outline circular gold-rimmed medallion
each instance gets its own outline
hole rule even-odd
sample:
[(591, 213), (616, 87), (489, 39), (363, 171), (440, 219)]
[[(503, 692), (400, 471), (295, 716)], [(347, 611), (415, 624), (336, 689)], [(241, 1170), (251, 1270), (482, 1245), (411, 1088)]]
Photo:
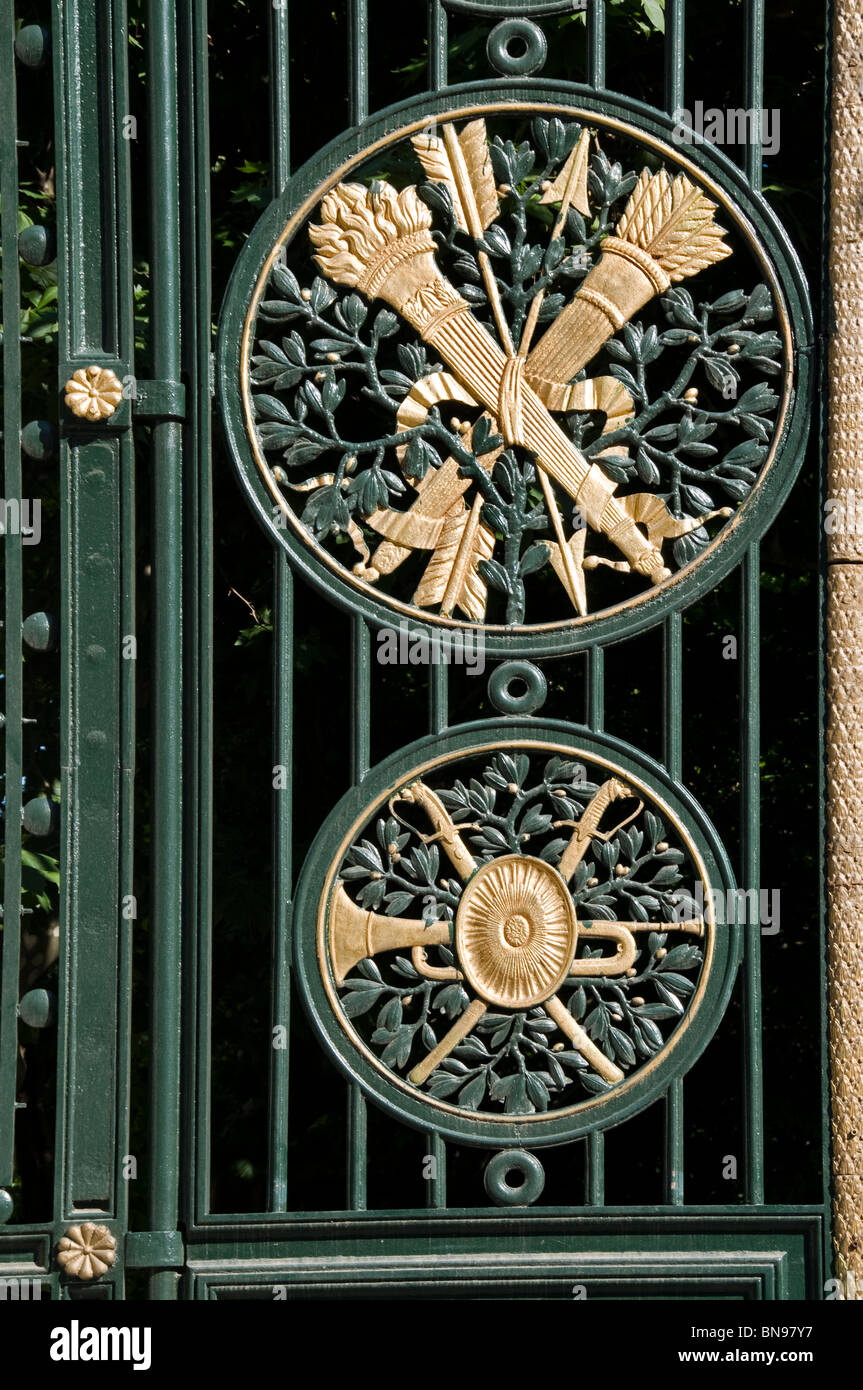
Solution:
[(530, 721), (513, 721), (502, 738), (495, 724), (452, 732), (445, 753), (434, 740), (424, 741), (377, 768), (336, 809), (311, 850), (298, 890), (295, 943), (298, 980), (313, 1022), (335, 1059), (386, 1108), (406, 1119), (481, 1143), (552, 1143), (635, 1111), (699, 1052), (719, 1018), (737, 962), (737, 927), (717, 923), (713, 908), (716, 892), (735, 903), (728, 860), (696, 805), (638, 753), (613, 740)]
[[(483, 626), (491, 650), (505, 628), (509, 655), (575, 647), (614, 627), (633, 631), (718, 582), (789, 487), (805, 425), (806, 358), (794, 356), (811, 330), (796, 266), (766, 208), (753, 205), (743, 180), (715, 152), (667, 143), (620, 113), (557, 105), (543, 98), (407, 114), (399, 132), (372, 124), (325, 178), (300, 177), (251, 241), (242, 263), (257, 262), (256, 282), (243, 311), (237, 274), (225, 318), (220, 353), (229, 436), (242, 471), (278, 540), (329, 593), (379, 621), (395, 614), (448, 630), (467, 622)], [(521, 309), (505, 286), (526, 196), (563, 221), (563, 250), (545, 286), (541, 270), (520, 281)], [(614, 168), (621, 183), (600, 231), (589, 191)], [(656, 201), (672, 208), (680, 243), (644, 211)], [(528, 145), (534, 164), (508, 183), (502, 165)], [(508, 146), (509, 130), (535, 116), (529, 140)], [(705, 326), (694, 311), (695, 300), (715, 315)], [(585, 362), (573, 366), (555, 336)], [(593, 250), (574, 239), (581, 224)], [(239, 354), (226, 338), (240, 328)]]

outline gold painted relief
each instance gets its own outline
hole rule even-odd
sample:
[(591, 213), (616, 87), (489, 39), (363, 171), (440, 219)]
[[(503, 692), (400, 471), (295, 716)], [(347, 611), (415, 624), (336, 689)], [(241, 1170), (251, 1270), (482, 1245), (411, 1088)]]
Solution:
[(689, 839), (640, 785), (591, 763), (518, 749), (474, 758), (462, 765), (429, 769), (388, 796), (386, 810), (354, 832), (341, 854), (321, 903), (319, 962), (337, 1018), (386, 1072), (425, 1097), (494, 1117), (548, 1114), (611, 1091), (652, 1065), (688, 1020), (703, 986), (712, 950), (712, 889)]
[[(783, 343), (770, 324), (777, 306), (767, 284), (731, 289), (724, 265), (741, 239), (733, 217), (691, 172), (661, 167), (655, 151), (620, 133), (539, 116), (508, 139), (514, 117), (490, 116), (429, 126), (376, 153), (288, 224), (291, 237), (265, 267), (246, 337), (251, 359), (246, 395), (259, 459), (278, 508), (298, 534), (355, 584), (364, 586), (401, 611), (443, 620), (526, 627), (583, 620), (669, 583), (706, 553), (735, 518), (769, 462), (780, 398), (762, 379), (781, 372)], [(738, 274), (753, 274), (751, 248), (745, 248)]]

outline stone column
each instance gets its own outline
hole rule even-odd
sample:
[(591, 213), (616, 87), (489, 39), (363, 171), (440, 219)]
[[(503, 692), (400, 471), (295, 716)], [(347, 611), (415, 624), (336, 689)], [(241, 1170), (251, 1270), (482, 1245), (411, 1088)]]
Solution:
[[(828, 353), (829, 401), (827, 498), (834, 500), (836, 526), (827, 537), (827, 857), (829, 1024), (835, 1271), (846, 1283), (846, 1296), (863, 1299), (863, 0), (833, 0), (833, 79), (831, 125), (829, 282), (834, 315)], [(859, 508), (860, 532), (856, 530), (855, 508)]]

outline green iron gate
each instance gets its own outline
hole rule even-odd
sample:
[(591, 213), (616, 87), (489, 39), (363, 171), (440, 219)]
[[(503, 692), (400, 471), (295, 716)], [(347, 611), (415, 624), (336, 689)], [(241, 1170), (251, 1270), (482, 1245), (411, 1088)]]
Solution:
[[(38, 467), (59, 476), (57, 590), (42, 600), (25, 528), (6, 526), (5, 827), (0, 1126), (3, 1273), (58, 1298), (470, 1297), (819, 1299), (829, 1245), (819, 912), (784, 863), (761, 864), (761, 782), (782, 776), (761, 753), (760, 605), (787, 599), (777, 560), (760, 552), (803, 460), (812, 407), (814, 337), (805, 280), (789, 237), (760, 189), (765, 43), (763, 0), (726, 5), (716, 22), (736, 27), (739, 130), (728, 154), (692, 119), (684, 0), (633, 5), (557, 0), (418, 0), (406, 9), (400, 100), (375, 66), (386, 7), (354, 0), (317, 19), (280, 0), (268, 6), (271, 194), (214, 303), (212, 189), (227, 117), (210, 106), (207, 4), (151, 0), (129, 25), (126, 0), (59, 0), (23, 29), (8, 0), (1, 15), (5, 499), (22, 499)], [(53, 72), (57, 253), (45, 218), (18, 234), (18, 145)], [(19, 260), (57, 282), (58, 428), (26, 365), (39, 334), (9, 332), (22, 311)], [(225, 537), (236, 533), (237, 574), (272, 575), (271, 618), (256, 613), (245, 641), (220, 633)], [(57, 767), (27, 722), (30, 696), (51, 716), (44, 664), (60, 642)], [(227, 681), (250, 688), (245, 752), (219, 718)], [(223, 887), (250, 818), (257, 838), (243, 893)], [(799, 783), (786, 814), (817, 844), (817, 799)], [(40, 1174), (22, 1175), (40, 1115), (52, 1117)], [(59, 921), (59, 962), (39, 957), (33, 942)], [(130, 94), (130, 52), (147, 88), (146, 111)], [(235, 1009), (237, 973), (254, 979), (253, 1003)], [(152, 732), (135, 724), (145, 686)]]

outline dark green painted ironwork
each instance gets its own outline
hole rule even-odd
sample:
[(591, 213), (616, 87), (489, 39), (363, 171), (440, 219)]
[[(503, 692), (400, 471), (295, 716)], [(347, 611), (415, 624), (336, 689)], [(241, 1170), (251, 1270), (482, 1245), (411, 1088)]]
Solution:
[[(323, 603), (309, 568), (274, 538), (271, 1022), (289, 1044), (269, 1050), (266, 1211), (217, 1212), (211, 1202), (212, 1145), (213, 698), (210, 234), (206, 0), (149, 0), (147, 11), (152, 302), (150, 373), (108, 421), (91, 427), (61, 409), (60, 464), (63, 476), (62, 715), (62, 936), (55, 1192), (52, 1218), (39, 1226), (0, 1229), (9, 1273), (37, 1268), (60, 1298), (70, 1294), (54, 1263), (55, 1242), (69, 1225), (92, 1218), (118, 1234), (118, 1264), (89, 1294), (121, 1296), (125, 1266), (150, 1272), (152, 1298), (270, 1297), (276, 1283), (320, 1297), (411, 1296), (571, 1297), (572, 1283), (587, 1282), (607, 1297), (693, 1297), (818, 1298), (829, 1223), (827, 1205), (771, 1206), (764, 1157), (760, 936), (746, 929), (742, 964), (744, 1204), (688, 1207), (683, 1182), (687, 1139), (682, 1068), (662, 1091), (661, 1205), (606, 1206), (605, 1131), (600, 1123), (571, 1154), (584, 1165), (584, 1193), (570, 1205), (507, 1209), (488, 1203), (449, 1208), (453, 1166), (446, 1139), (425, 1114), (422, 1142), (436, 1169), (410, 1210), (369, 1210), (369, 1111), (361, 1086), (332, 1073), (333, 1111), (344, 1115), (346, 1198), (338, 1211), (303, 1212), (289, 1172), (292, 936), (303, 929), (292, 905), (294, 621), (299, 605)], [(53, 0), (52, 56), (57, 156), (57, 240), (61, 287), (58, 383), (93, 361), (135, 379), (129, 160), (126, 1)], [(370, 20), (366, 0), (349, 0), (344, 80), (352, 130), (291, 177), (289, 68), (292, 4), (269, 10), (272, 205), (253, 235), (223, 315), (222, 390), (235, 371), (248, 267), (258, 264), (288, 212), (340, 161), (413, 116), (496, 100), (542, 100), (624, 120), (666, 141), (684, 92), (685, 0), (666, 0), (664, 112), (606, 90), (606, 15), (603, 0), (586, 0), (586, 83), (488, 78), (460, 88), (448, 86), (449, 20), (488, 23), (565, 13), (571, 0), (428, 0), (429, 94), (369, 114)], [(135, 660), (125, 658), (124, 639), (135, 636), (133, 415), (150, 430), (155, 578), (153, 876), (150, 1095), (132, 1100), (147, 1111), (151, 1150), (137, 1159), (149, 1199), (146, 1230), (130, 1231), (123, 1159), (128, 1153)], [(5, 888), (0, 1027), (0, 1190), (11, 1183), (19, 952), (23, 577), (20, 538), (6, 536), (5, 556)], [(759, 885), (759, 535), (784, 501), (794, 471), (791, 464), (728, 561), (705, 567), (704, 587), (713, 586), (734, 561), (740, 580), (740, 768), (743, 887)], [(3, 217), (4, 493), (21, 496), (20, 348), (9, 324), (18, 320), (15, 112), (15, 83), (50, 79), (13, 66), (14, 23), (8, 7), (0, 18), (0, 171)], [(779, 224), (760, 197), (762, 151), (752, 143), (742, 172), (716, 150), (698, 151), (699, 160), (743, 208), (777, 264), (800, 344), (798, 407), (783, 447), (798, 462), (809, 408), (811, 332), (804, 281)], [(650, 774), (678, 796), (686, 762), (682, 613), (661, 597), (645, 609), (644, 622), (663, 643), (662, 761)], [(374, 605), (354, 605), (350, 651), (350, 796), (361, 806), (380, 779), (372, 759)], [(636, 631), (622, 622), (584, 636), (584, 701), (559, 728), (570, 738), (577, 718), (597, 737), (604, 733), (607, 643)], [(427, 706), (405, 731), (405, 745), (426, 730), (442, 752), (476, 739), (478, 726), (452, 725), (453, 691), (446, 665), (431, 669)], [(762, 104), (765, 39), (763, 0), (746, 0), (744, 105)], [(494, 650), (502, 658), (549, 653), (505, 636)], [(477, 1277), (476, 1257), (488, 1255), (498, 1272)], [(493, 726), (515, 735), (521, 725), (503, 715)], [(309, 1273), (311, 1255), (326, 1258), (321, 1275)]]
[[(3, 692), (4, 788), (4, 869), (2, 967), (0, 993), (0, 1190), (12, 1184), (18, 1054), (17, 1050), (17, 1012), (20, 947), (21, 865), (22, 693), (22, 538), (20, 533), (4, 535), (4, 673)], [(18, 273), (18, 178), (14, 18), (8, 7), (0, 18), (0, 207), (2, 211), (3, 284), (2, 307), (4, 325), (19, 324), (20, 292)], [(5, 331), (3, 341), (4, 422), (3, 451), (3, 498), (22, 497), (22, 479), (19, 440), (21, 426), (20, 403), (21, 356), (18, 332)], [(11, 1198), (0, 1195), (4, 1221), (11, 1213)]]
[[(121, 1172), (128, 1151), (128, 1063), (132, 856), (132, 780), (134, 768), (134, 661), (124, 654), (124, 639), (134, 635), (134, 463), (128, 402), (124, 401), (100, 432), (61, 410), (60, 461), (63, 483), (64, 588), (62, 766), (61, 935), (55, 1213), (60, 1223), (90, 1219), (126, 1222), (128, 1188)], [(130, 188), (130, 145), (120, 126), (128, 108), (126, 69), (127, 34), (125, 5), (118, 0), (96, 15), (90, 5), (71, 0), (55, 5), (53, 55), (56, 140), (59, 298), (59, 385), (75, 370), (94, 362), (111, 367), (122, 382), (133, 373)]]

